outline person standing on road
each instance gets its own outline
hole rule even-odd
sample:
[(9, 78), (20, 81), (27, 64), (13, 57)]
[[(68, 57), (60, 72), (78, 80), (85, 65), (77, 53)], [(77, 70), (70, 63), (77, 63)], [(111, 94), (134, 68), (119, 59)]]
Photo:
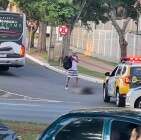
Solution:
[(78, 79), (79, 81), (78, 76), (78, 67), (77, 66), (79, 62), (79, 59), (77, 53), (73, 53), (71, 57), (72, 62), (72, 66), (69, 70), (68, 68), (67, 74), (67, 78), (65, 88), (67, 91), (69, 84), (69, 82), (71, 78), (75, 78), (76, 80), (75, 87), (78, 87)]

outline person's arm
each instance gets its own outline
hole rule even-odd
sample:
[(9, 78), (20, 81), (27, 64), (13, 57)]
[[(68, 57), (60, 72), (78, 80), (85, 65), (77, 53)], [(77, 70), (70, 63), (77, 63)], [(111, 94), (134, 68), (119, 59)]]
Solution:
[(78, 63), (79, 63), (79, 61), (78, 56), (72, 56), (72, 60), (73, 60)]

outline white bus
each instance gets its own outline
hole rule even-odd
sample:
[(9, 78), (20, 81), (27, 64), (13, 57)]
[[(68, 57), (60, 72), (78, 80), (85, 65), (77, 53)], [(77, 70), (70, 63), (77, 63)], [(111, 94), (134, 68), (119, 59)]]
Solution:
[(25, 55), (26, 37), (26, 18), (24, 14), (7, 12), (5, 11), (0, 11), (0, 70), (6, 71), (9, 70), (9, 67), (20, 67), (24, 66), (25, 62)]

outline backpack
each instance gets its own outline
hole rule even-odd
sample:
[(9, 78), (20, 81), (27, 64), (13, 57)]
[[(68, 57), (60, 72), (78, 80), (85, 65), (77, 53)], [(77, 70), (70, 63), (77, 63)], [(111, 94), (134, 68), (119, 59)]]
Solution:
[(71, 68), (72, 66), (72, 60), (70, 56), (65, 56), (65, 58), (63, 60), (63, 68), (67, 70)]

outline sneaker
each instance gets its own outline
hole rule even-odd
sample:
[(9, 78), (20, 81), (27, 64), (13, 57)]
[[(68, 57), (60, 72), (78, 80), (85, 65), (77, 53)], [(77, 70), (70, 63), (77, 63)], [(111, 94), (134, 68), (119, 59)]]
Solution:
[(68, 90), (68, 86), (65, 86), (65, 90)]

